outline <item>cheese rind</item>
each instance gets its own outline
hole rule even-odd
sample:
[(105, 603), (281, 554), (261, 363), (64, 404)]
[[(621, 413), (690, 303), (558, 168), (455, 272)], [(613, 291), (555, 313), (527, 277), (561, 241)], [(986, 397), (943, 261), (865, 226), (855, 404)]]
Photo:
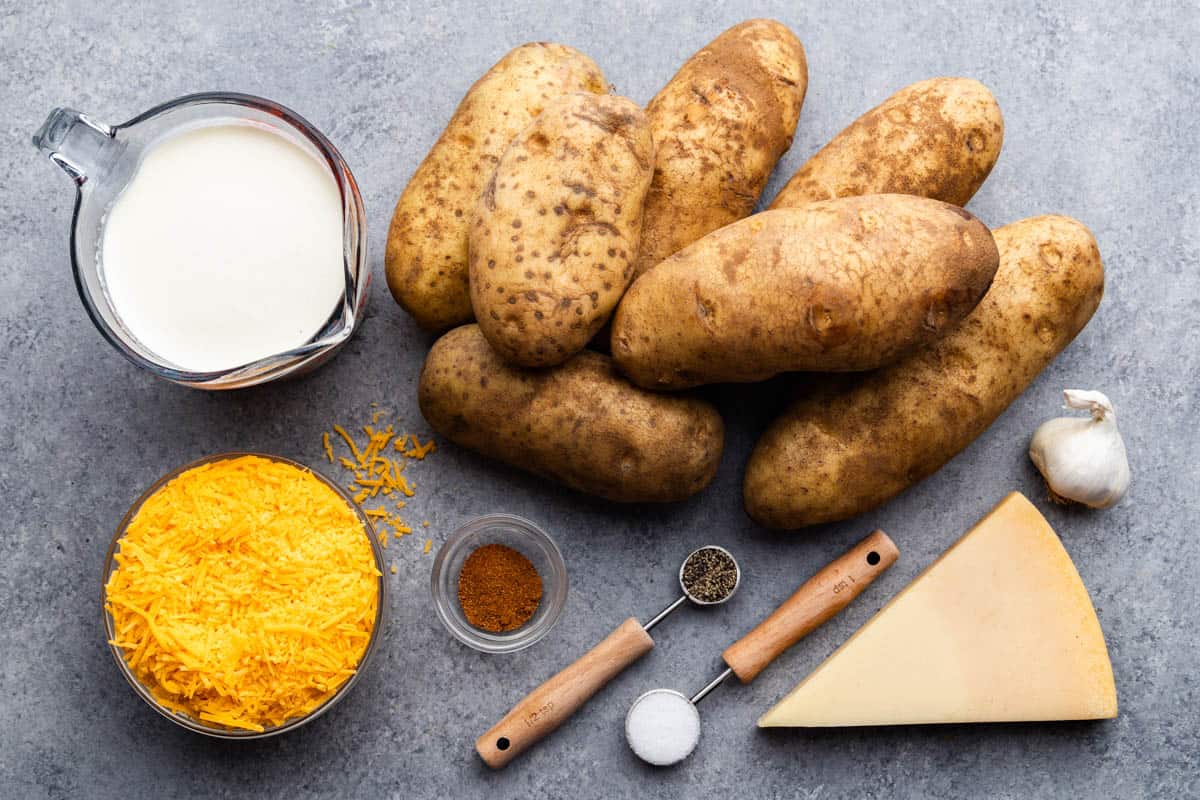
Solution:
[(1020, 493), (1012, 493), (891, 601), (758, 722), (760, 727), (826, 727), (945, 723), (1068, 720), (1111, 718), (1117, 715), (1116, 691), (1104, 638), (1088, 593), (1063, 545), (1041, 513)]

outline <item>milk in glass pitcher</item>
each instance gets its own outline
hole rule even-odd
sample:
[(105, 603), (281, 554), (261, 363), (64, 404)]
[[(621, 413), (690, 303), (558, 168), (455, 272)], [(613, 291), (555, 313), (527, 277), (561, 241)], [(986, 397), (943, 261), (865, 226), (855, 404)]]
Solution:
[(71, 237), (71, 258), (77, 287), (88, 313), (105, 338), (132, 362), (169, 381), (204, 389), (240, 388), (304, 372), (324, 362), (351, 337), (363, 316), (369, 282), (364, 209), (357, 185), (341, 155), (322, 134), (292, 111), (262, 98), (237, 94), (210, 93), (185, 96), (150, 110), (114, 128), (69, 109), (55, 109), (32, 141), (76, 182), (77, 193)]

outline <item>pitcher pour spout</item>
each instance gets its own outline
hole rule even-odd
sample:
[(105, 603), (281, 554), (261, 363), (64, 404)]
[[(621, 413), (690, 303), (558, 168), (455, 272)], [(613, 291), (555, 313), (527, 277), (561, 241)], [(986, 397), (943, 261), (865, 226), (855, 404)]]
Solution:
[(53, 162), (62, 168), (80, 187), (90, 179), (104, 177), (117, 160), (123, 147), (111, 127), (75, 110), (61, 107), (53, 110), (32, 139), (34, 145)]

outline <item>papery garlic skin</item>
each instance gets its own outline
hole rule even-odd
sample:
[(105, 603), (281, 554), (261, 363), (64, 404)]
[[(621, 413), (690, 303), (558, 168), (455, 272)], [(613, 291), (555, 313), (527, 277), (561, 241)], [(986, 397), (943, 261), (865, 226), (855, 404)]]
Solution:
[(1095, 508), (1108, 508), (1120, 501), (1127, 491), (1131, 477), (1125, 446), (1117, 427), (1115, 411), (1107, 396), (1098, 391), (1064, 390), (1066, 408), (1091, 411), (1091, 417), (1061, 417), (1044, 422), (1035, 432), (1029, 448), (1030, 458), (1041, 473), (1052, 493), (1063, 500), (1076, 502)]

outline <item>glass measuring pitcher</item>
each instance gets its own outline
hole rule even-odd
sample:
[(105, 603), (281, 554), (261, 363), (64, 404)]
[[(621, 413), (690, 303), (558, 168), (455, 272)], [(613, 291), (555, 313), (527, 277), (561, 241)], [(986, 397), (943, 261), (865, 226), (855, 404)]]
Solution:
[[(346, 163), (325, 136), (291, 110), (263, 98), (233, 93), (207, 93), (185, 96), (156, 107), (123, 124), (110, 127), (72, 109), (56, 108), (33, 138), (33, 144), (72, 178), (77, 188), (70, 247), (75, 282), (89, 316), (107, 340), (130, 361), (169, 381), (193, 387), (214, 390), (240, 388), (306, 372), (327, 361), (353, 334), (363, 318), (370, 277), (366, 261), (366, 222), (360, 191)], [(229, 369), (210, 372), (189, 371), (160, 357), (138, 340), (124, 324), (107, 291), (101, 260), (102, 231), (106, 214), (132, 180), (144, 156), (158, 144), (178, 134), (204, 127), (232, 123), (245, 124), (274, 132), (309, 153), (330, 171), (341, 197), (344, 292), (327, 321), (310, 339), (298, 347)]]

